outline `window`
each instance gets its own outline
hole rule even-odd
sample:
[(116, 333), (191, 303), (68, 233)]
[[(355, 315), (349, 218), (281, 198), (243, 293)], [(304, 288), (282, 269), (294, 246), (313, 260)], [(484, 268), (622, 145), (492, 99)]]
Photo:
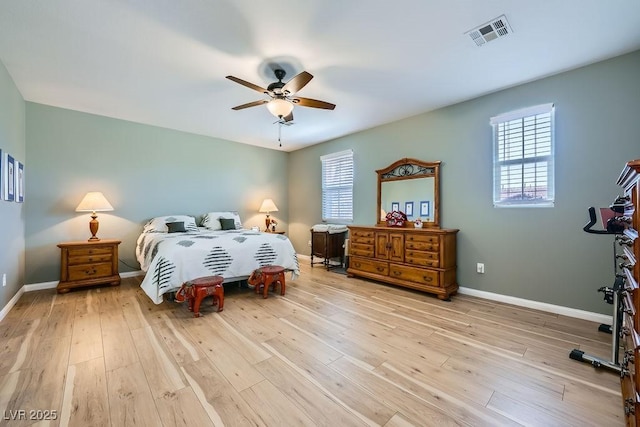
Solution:
[(504, 114), (491, 118), (494, 142), (494, 207), (552, 207), (554, 203), (554, 104), (544, 104)]
[(322, 215), (323, 221), (334, 222), (349, 222), (353, 220), (353, 182), (354, 174), (353, 151), (348, 150), (326, 155), (321, 157), (322, 169)]

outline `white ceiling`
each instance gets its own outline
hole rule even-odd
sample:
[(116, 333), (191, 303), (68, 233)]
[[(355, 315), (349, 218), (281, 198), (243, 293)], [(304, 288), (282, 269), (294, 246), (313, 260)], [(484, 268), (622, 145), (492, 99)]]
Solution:
[[(640, 0), (398, 0), (394, 2), (373, 0), (2, 0), (0, 7), (0, 57), (25, 100), (286, 151), (290, 151), (547, 76), (640, 49)], [(316, 77), (297, 94), (337, 104), (333, 111), (296, 106), (294, 125), (282, 128), (282, 147), (277, 147), (278, 127), (264, 105), (234, 112), (230, 107), (264, 98), (258, 93), (224, 78), (229, 74), (265, 87), (274, 80), (259, 72), (270, 58), (284, 59)], [(514, 33), (478, 48), (466, 32), (504, 14)]]

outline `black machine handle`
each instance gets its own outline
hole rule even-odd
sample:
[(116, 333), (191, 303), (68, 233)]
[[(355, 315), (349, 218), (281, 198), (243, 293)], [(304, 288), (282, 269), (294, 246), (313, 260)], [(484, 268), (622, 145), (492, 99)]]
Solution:
[(597, 221), (596, 212), (594, 207), (589, 207), (588, 211), (589, 213), (589, 221), (583, 228), (584, 231), (588, 233), (597, 234), (615, 234), (605, 229), (601, 230), (596, 230), (592, 229), (592, 227)]

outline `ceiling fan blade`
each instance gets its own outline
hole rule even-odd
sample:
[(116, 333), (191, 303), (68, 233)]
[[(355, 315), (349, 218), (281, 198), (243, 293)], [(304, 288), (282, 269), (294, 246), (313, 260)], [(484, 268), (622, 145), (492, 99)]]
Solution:
[(264, 94), (269, 94), (269, 91), (266, 89), (254, 84), (238, 78), (233, 76), (226, 76), (226, 78), (249, 88)]
[(232, 107), (233, 110), (239, 110), (264, 104), (270, 102), (267, 100), (257, 100), (259, 101), (255, 101), (237, 106), (236, 107)]
[(300, 97), (296, 97), (291, 99), (294, 104), (306, 107), (318, 108), (332, 110), (337, 106), (337, 105), (326, 102), (318, 100), (307, 98)]
[(284, 123), (293, 121), (293, 112), (292, 112), (287, 115), (288, 116), (283, 117)]
[(313, 75), (305, 71), (303, 71), (294, 77), (282, 87), (282, 92), (287, 93), (291, 95), (294, 94), (308, 84), (311, 79), (313, 79)]

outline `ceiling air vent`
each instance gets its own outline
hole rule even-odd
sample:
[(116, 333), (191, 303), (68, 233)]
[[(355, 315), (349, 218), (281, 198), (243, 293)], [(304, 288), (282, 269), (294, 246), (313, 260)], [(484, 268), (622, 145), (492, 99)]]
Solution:
[(477, 46), (481, 46), (500, 37), (506, 36), (513, 32), (504, 14), (492, 20), (487, 23), (465, 33), (465, 35), (469, 35)]

